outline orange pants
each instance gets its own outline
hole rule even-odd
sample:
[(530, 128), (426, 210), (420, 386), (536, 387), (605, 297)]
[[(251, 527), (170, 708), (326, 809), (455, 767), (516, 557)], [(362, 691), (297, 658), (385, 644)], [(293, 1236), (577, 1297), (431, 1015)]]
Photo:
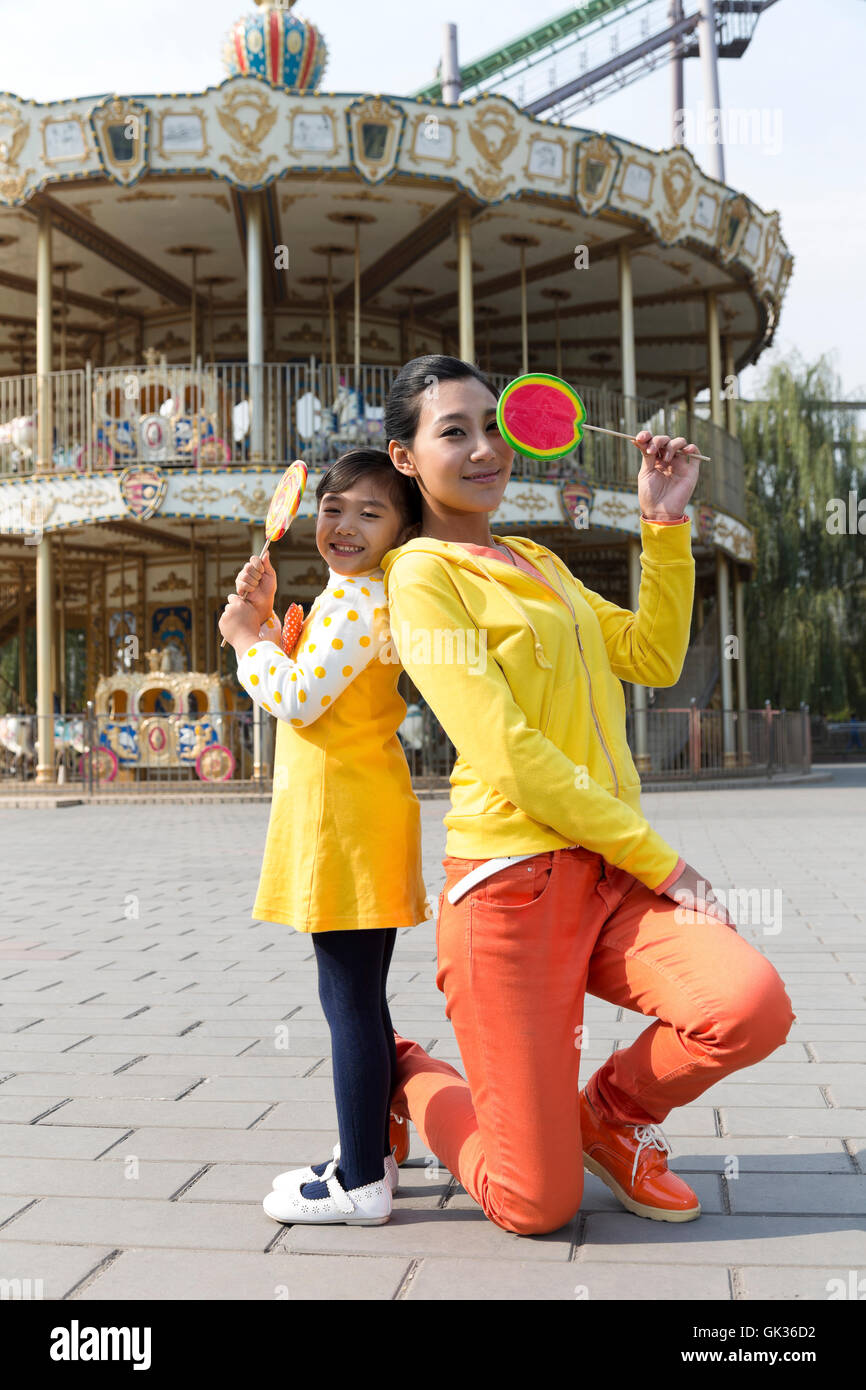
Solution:
[(498, 872), (451, 905), (444, 894), (460, 877), (482, 861), (445, 857), (446, 878), (437, 919), (437, 986), (444, 994), (467, 1077), (397, 1034), (398, 1069), (391, 1110), (413, 1121), (427, 1149), (444, 1163), (497, 1226), (522, 1235), (557, 1230), (578, 1211), (584, 1188), (578, 1097), (578, 1079), (585, 993), (657, 1018), (631, 1045), (616, 1051), (590, 1078), (585, 1089), (598, 1113), (612, 1123), (661, 1123), (672, 1108), (693, 1101), (720, 1079), (767, 1056), (783, 1043), (795, 1017), (782, 980), (770, 962), (729, 927), (695, 912), (691, 923), (677, 922), (677, 904), (582, 847), (547, 852)]

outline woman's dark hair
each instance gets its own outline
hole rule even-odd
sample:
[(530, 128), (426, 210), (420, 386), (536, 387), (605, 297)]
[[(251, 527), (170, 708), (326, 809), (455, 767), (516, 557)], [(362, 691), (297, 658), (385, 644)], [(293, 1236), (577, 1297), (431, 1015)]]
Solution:
[(417, 430), (424, 393), (440, 381), (459, 380), (473, 377), (488, 389), (497, 401), (499, 393), (491, 380), (474, 364), (446, 355), (430, 354), (410, 360), (403, 366), (392, 384), (384, 409), (384, 424), (386, 439), (398, 441), (403, 447), (411, 447)]
[(421, 492), (415, 479), (404, 474), (396, 468), (387, 452), (372, 448), (357, 448), (342, 454), (324, 474), (317, 486), (315, 495), (318, 503), (329, 493), (339, 494), (349, 489), (362, 478), (372, 475), (384, 483), (389, 496), (400, 514), (406, 526), (414, 527), (422, 522)]

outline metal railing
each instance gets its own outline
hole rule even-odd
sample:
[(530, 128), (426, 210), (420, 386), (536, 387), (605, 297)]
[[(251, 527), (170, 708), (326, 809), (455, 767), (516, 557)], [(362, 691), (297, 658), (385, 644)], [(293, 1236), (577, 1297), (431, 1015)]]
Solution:
[[(280, 467), (300, 456), (314, 469), (326, 466), (349, 447), (386, 447), (383, 425), (384, 406), (398, 367), (362, 364), (356, 377), (353, 363), (333, 367), (312, 357), (308, 361), (250, 366), (246, 363), (121, 365), (47, 374), (46, 385), (52, 420), (52, 471), (100, 472), (134, 463), (153, 463), (166, 468), (262, 464)], [(713, 461), (702, 464), (695, 498), (743, 519), (745, 508), (743, 453), (737, 438), (685, 408), (579, 385), (590, 423), (632, 433), (640, 429), (689, 438)], [(586, 431), (576, 451), (550, 464), (516, 455), (513, 477), (562, 482), (582, 468), (591, 483), (635, 488), (640, 456), (628, 441)], [(0, 378), (0, 476), (31, 474), (39, 467), (37, 403), (39, 378), (31, 376)], [(500, 391), (511, 378), (495, 373), (491, 379)]]
[[(271, 786), (275, 720), (262, 718), (260, 759), (256, 762), (253, 710), (196, 715), (75, 715), (55, 718), (55, 762), (57, 781), (93, 792), (121, 792), (133, 785), (178, 787)], [(646, 710), (649, 767), (641, 770), (641, 782), (691, 782), (810, 771), (812, 764), (809, 707), (793, 711), (766, 709), (741, 712), (700, 709), (693, 705), (688, 709)], [(415, 786), (446, 784), (457, 752), (429, 708), (411, 705), (399, 733)], [(35, 776), (36, 716), (21, 716), (11, 726), (8, 717), (0, 721), (0, 784), (32, 782)], [(627, 713), (627, 733), (631, 749), (635, 752), (633, 711)]]

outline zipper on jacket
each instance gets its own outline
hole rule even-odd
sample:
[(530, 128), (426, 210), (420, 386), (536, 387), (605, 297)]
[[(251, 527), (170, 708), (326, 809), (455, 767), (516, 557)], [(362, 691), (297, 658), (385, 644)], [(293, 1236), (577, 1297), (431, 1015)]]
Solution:
[(579, 650), (587, 681), (591, 713), (600, 742), (610, 767), (614, 782), (614, 794), (618, 796), (618, 780), (613, 761), (609, 752), (600, 728), (595, 709), (592, 688), (590, 673), (585, 659), (583, 646), (579, 630), (579, 625), (575, 622), (575, 631), (577, 638)]

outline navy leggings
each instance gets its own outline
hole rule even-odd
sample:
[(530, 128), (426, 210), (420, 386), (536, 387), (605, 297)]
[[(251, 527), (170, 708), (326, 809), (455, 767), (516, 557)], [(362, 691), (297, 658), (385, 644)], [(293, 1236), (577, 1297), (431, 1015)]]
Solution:
[(334, 1084), (341, 1156), (337, 1171), (345, 1191), (383, 1179), (383, 1155), (390, 1153), (389, 1132), (390, 1100), (396, 1074), (396, 1050), (393, 1028), (386, 998), (386, 980), (396, 938), (396, 929), (357, 929), (312, 933), (317, 962), (319, 998), (331, 1033)]

